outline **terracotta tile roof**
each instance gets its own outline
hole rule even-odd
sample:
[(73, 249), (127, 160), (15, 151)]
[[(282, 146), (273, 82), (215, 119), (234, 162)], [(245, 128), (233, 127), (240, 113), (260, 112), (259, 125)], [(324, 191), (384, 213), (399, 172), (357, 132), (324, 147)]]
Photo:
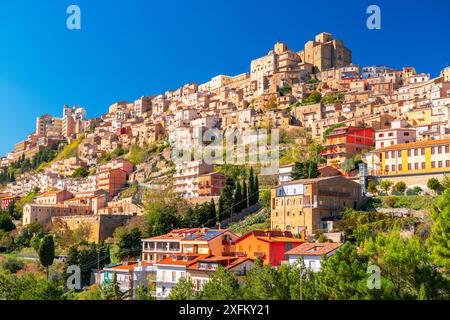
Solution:
[(303, 243), (305, 242), (305, 240), (293, 237), (291, 232), (285, 231), (287, 232), (269, 230), (265, 231), (257, 230), (255, 230), (247, 234), (236, 240), (236, 243), (238, 243), (242, 240), (252, 235), (257, 239), (266, 242), (273, 243), (280, 242)]
[(386, 151), (403, 149), (420, 148), (434, 146), (450, 145), (450, 139), (444, 139), (442, 140), (432, 140), (420, 141), (408, 143), (399, 144), (392, 146), (390, 146), (373, 151), (374, 152), (381, 152)]
[(142, 239), (142, 241), (148, 241), (167, 240), (180, 240), (184, 239), (187, 235), (193, 234), (198, 232), (201, 230), (198, 228), (186, 228), (184, 229), (176, 229), (166, 234), (159, 236), (152, 237), (150, 238)]
[[(140, 265), (136, 262), (137, 263), (123, 264), (116, 266), (108, 268), (104, 268), (106, 269), (121, 270), (132, 270)], [(152, 264), (153, 263), (143, 262), (142, 261), (141, 266), (145, 267), (146, 266), (151, 266)]]
[(37, 196), (39, 197), (43, 197), (56, 195), (62, 192), (63, 191), (58, 190), (56, 191), (48, 191), (43, 193)]
[(342, 246), (342, 244), (340, 243), (305, 243), (301, 245), (287, 252), (286, 251), (286, 255), (294, 255), (315, 256), (319, 256), (326, 255), (336, 250)]
[[(171, 256), (156, 263), (156, 265), (167, 265), (184, 266), (188, 267), (196, 263), (200, 260), (202, 260), (209, 257), (210, 256), (209, 254), (205, 255), (195, 254), (176, 254), (172, 256)], [(173, 256), (176, 256), (177, 258), (178, 259), (174, 260)], [(183, 258), (187, 256), (187, 261)]]

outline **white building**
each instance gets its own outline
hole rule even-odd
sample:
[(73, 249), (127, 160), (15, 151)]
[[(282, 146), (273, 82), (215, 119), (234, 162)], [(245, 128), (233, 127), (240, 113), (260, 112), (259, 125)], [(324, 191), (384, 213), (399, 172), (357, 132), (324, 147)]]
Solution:
[(305, 267), (316, 273), (321, 270), (321, 265), (323, 257), (327, 258), (333, 255), (342, 245), (341, 243), (305, 243), (285, 253), (290, 265), (294, 265), (300, 260), (298, 259), (303, 259)]

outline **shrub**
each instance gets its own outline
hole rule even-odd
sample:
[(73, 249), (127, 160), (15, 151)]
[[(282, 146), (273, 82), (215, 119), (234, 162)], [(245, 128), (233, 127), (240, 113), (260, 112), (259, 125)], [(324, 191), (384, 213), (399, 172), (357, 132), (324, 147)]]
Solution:
[(394, 188), (394, 192), (398, 192), (402, 194), (404, 194), (407, 188), (407, 186), (405, 182), (401, 181), (396, 184), (395, 184)]
[(25, 264), (21, 261), (15, 258), (8, 258), (5, 260), (0, 264), (1, 268), (5, 270), (10, 272), (10, 273), (14, 274), (23, 269), (24, 265)]
[(394, 208), (396, 206), (397, 202), (397, 200), (396, 199), (392, 197), (389, 197), (385, 199), (384, 203), (387, 207)]

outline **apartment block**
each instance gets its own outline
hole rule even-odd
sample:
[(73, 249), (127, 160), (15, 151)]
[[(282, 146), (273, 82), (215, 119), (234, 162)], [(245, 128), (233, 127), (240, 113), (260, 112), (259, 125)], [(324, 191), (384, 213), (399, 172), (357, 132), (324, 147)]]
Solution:
[(345, 208), (358, 208), (361, 203), (361, 187), (358, 183), (339, 176), (293, 181), (279, 185), (271, 190), (271, 224), (272, 230), (290, 231), (295, 235), (303, 234), (304, 231), (309, 235), (321, 230), (329, 231), (333, 229), (333, 222), (341, 218), (341, 210)]
[(181, 162), (176, 164), (176, 172), (173, 177), (174, 181), (174, 191), (183, 197), (187, 198), (198, 197), (199, 195), (199, 177), (202, 175), (212, 173), (214, 170), (214, 165), (207, 164), (202, 161), (193, 161), (189, 162)]
[(350, 159), (355, 155), (369, 149), (375, 145), (375, 141), (374, 130), (371, 128), (347, 127), (339, 128), (332, 131), (328, 136), (323, 146), (324, 148), (322, 154), (327, 161), (327, 165), (338, 165), (348, 159)]

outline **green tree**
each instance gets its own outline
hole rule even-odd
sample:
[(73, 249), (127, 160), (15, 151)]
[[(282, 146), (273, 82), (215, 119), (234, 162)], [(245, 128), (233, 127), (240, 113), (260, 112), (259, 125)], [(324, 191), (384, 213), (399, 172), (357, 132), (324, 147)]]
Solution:
[(317, 162), (309, 160), (305, 160), (307, 161), (296, 162), (294, 167), (292, 171), (291, 176), (293, 180), (310, 179), (318, 178), (319, 174)]
[(372, 181), (371, 180), (368, 184), (367, 191), (372, 194), (377, 194), (378, 192), (377, 185)]
[(167, 205), (164, 203), (159, 203), (154, 205), (147, 209), (146, 215), (147, 221), (147, 232), (149, 236), (158, 236), (166, 233), (180, 226), (182, 221), (178, 216), (177, 212), (177, 208), (171, 204)]
[(384, 194), (388, 194), (389, 192), (389, 191), (393, 185), (393, 182), (388, 180), (381, 180), (379, 183), (379, 187), (386, 193)]
[(103, 300), (112, 301), (119, 301), (124, 300), (128, 298), (128, 295), (120, 290), (120, 286), (117, 280), (117, 273), (114, 273), (112, 282), (101, 287), (100, 292), (101, 290), (101, 295)]
[(217, 214), (216, 205), (214, 199), (212, 198), (210, 202), (209, 207), (208, 223), (207, 227), (212, 227), (216, 225), (217, 221)]
[(74, 178), (84, 178), (88, 176), (89, 174), (89, 172), (87, 168), (83, 166), (79, 167), (73, 172), (73, 173), (71, 177)]
[(220, 197), (219, 196), (218, 211), (219, 218), (218, 222), (222, 221), (230, 217), (232, 212), (233, 208), (234, 201), (233, 188), (231, 185), (227, 184), (224, 188)]
[(348, 173), (349, 173), (355, 170), (356, 169), (356, 165), (353, 159), (347, 159), (340, 165), (341, 169)]
[(406, 192), (407, 188), (407, 186), (405, 182), (401, 181), (396, 184), (395, 184), (394, 188), (394, 192), (397, 192), (403, 194)]
[(367, 285), (367, 258), (358, 255), (357, 248), (352, 243), (347, 242), (329, 258), (323, 260), (321, 270), (315, 278), (314, 287), (314, 299), (325, 300), (356, 300), (367, 299), (369, 295)]
[(240, 293), (239, 284), (235, 276), (231, 273), (227, 271), (222, 267), (219, 267), (217, 271), (213, 273), (209, 282), (204, 285), (202, 296), (201, 295), (202, 300), (240, 300)]
[(239, 181), (236, 182), (236, 187), (234, 195), (234, 199), (233, 212), (236, 213), (240, 213), (242, 210), (242, 194), (241, 185)]
[(16, 228), (9, 214), (5, 212), (1, 212), (0, 215), (0, 230), (2, 230), (8, 232), (9, 232), (15, 229)]
[(320, 102), (322, 98), (322, 97), (321, 93), (317, 91), (313, 91), (306, 99), (303, 99), (302, 104), (303, 105), (315, 104)]
[(129, 258), (136, 258), (140, 256), (142, 251), (142, 247), (141, 243), (142, 233), (138, 228), (134, 228), (129, 232), (125, 231), (118, 235), (119, 240), (117, 244), (118, 249), (117, 253), (118, 259), (123, 260)]
[(53, 236), (49, 235), (46, 235), (41, 239), (38, 252), (40, 264), (45, 268), (46, 268), (47, 278), (48, 280), (49, 272), (49, 268), (53, 263), (55, 256), (55, 250)]
[(412, 190), (414, 194), (419, 194), (423, 192), (423, 189), (422, 188), (418, 186), (414, 186)]
[(136, 289), (134, 293), (135, 297), (135, 300), (140, 301), (145, 301), (154, 300), (151, 290), (148, 286), (144, 285), (141, 285)]
[(242, 191), (242, 201), (243, 201), (242, 205), (242, 209), (247, 209), (249, 206), (248, 191), (247, 184), (244, 178), (243, 182)]
[(80, 264), (80, 253), (77, 247), (78, 246), (72, 246), (68, 248), (67, 258), (64, 264), (64, 277), (67, 281), (67, 277), (69, 276), (67, 273), (67, 269), (71, 266), (79, 266)]
[(248, 272), (247, 280), (242, 289), (243, 298), (247, 300), (285, 300), (289, 299), (289, 286), (286, 281), (282, 281), (281, 274), (273, 267), (269, 265), (263, 265), (259, 259), (254, 265), (253, 269)]
[(415, 299), (419, 296), (422, 284), (425, 286), (427, 296), (431, 298), (437, 298), (445, 294), (445, 282), (435, 271), (429, 262), (429, 255), (426, 249), (417, 237), (406, 238), (401, 236), (398, 228), (394, 228), (392, 232), (378, 234), (375, 239), (368, 238), (362, 247), (362, 252), (369, 257), (369, 261), (376, 264), (380, 268), (384, 281), (384, 290), (386, 295), (392, 298), (401, 299)]
[(253, 167), (250, 168), (249, 179), (249, 184), (248, 189), (249, 187), (249, 192), (248, 196), (249, 198), (249, 206), (251, 206), (254, 204), (254, 200), (253, 196), (256, 191), (255, 180), (254, 172)]
[(260, 196), (259, 183), (259, 179), (258, 175), (256, 175), (255, 180), (255, 192), (253, 196), (254, 196), (254, 199), (253, 204), (257, 204), (259, 202)]
[(442, 186), (438, 179), (434, 178), (430, 178), (427, 183), (427, 187), (431, 190), (435, 192), (435, 194), (438, 194), (439, 191), (442, 190)]
[(199, 298), (197, 293), (196, 293), (194, 289), (194, 285), (191, 279), (189, 278), (184, 278), (180, 279), (176, 286), (171, 289), (169, 297), (169, 300), (196, 300)]
[(442, 267), (445, 273), (448, 275), (450, 271), (450, 190), (446, 190), (442, 196), (439, 199), (436, 205), (431, 208), (431, 216), (433, 223), (431, 230), (431, 235), (427, 243), (430, 249), (433, 262), (438, 266)]

